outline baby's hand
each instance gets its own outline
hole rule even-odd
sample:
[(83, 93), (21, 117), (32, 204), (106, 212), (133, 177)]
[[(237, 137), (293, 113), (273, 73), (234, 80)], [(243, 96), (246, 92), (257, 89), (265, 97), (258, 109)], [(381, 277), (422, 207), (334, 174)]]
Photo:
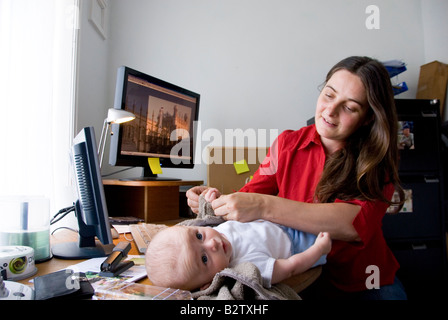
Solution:
[(322, 255), (327, 254), (330, 252), (332, 244), (330, 236), (328, 232), (320, 232), (317, 237), (315, 241), (315, 245), (317, 245), (322, 251)]
[(218, 189), (214, 188), (210, 188), (207, 190), (202, 194), (207, 202), (211, 202), (210, 203), (220, 197), (221, 194), (220, 193)]

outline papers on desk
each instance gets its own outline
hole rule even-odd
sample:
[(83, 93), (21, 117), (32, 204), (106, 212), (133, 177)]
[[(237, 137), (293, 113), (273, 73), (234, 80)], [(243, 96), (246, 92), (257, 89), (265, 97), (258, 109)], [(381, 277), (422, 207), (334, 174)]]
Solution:
[(113, 226), (114, 228), (119, 234), (130, 233), (130, 230), (129, 225), (122, 225), (116, 224), (116, 225), (114, 224)]
[(129, 255), (126, 260), (130, 260), (134, 261), (134, 266), (122, 273), (117, 277), (99, 277), (100, 267), (105, 258), (93, 258), (65, 268), (73, 270), (74, 273), (83, 272), (95, 291), (93, 299), (100, 300), (107, 300), (111, 299), (122, 300), (192, 300), (191, 292), (177, 289), (165, 288), (149, 285), (139, 284), (134, 282), (146, 276), (146, 272), (144, 264), (144, 256), (140, 255)]
[[(144, 264), (144, 259), (145, 259), (143, 255), (128, 255), (125, 261), (134, 261), (134, 266), (119, 275), (121, 276), (118, 277), (121, 281), (128, 282), (134, 282), (146, 277), (146, 272)], [(76, 273), (80, 272), (85, 273), (90, 282), (94, 282), (95, 278), (99, 278), (99, 274), (101, 270), (101, 265), (106, 258), (102, 257), (100, 258), (93, 258), (74, 265), (69, 266), (64, 269), (71, 269)]]

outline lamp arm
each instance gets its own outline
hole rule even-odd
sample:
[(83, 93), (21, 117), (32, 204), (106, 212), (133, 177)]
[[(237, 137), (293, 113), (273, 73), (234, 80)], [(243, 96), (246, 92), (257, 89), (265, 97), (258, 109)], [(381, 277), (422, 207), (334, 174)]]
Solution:
[(98, 152), (100, 159), (100, 169), (102, 166), (104, 153), (107, 137), (107, 136), (109, 129), (110, 123), (105, 118), (104, 122), (101, 135), (99, 144), (98, 148)]

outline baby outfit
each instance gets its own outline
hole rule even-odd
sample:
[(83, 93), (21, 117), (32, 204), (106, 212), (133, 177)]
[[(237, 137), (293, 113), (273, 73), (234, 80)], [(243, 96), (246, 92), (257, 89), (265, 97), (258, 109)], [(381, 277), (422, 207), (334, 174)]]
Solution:
[[(316, 241), (316, 236), (312, 234), (303, 232), (276, 224), (265, 220), (257, 220), (252, 222), (243, 223), (236, 221), (227, 221), (215, 227), (215, 230), (225, 235), (232, 246), (232, 255), (229, 267), (233, 267), (243, 262), (250, 262), (257, 266), (263, 279), (263, 286), (267, 288), (271, 288), (271, 282), (274, 264), (276, 259), (285, 259), (293, 255), (304, 251), (312, 245)], [(313, 266), (321, 265), (326, 263), (326, 255), (323, 255)]]

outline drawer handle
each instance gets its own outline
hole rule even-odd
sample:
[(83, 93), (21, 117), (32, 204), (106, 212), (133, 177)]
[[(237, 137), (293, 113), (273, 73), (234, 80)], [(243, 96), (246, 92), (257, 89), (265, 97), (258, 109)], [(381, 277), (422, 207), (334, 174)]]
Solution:
[(422, 111), (421, 113), (422, 117), (427, 118), (433, 118), (437, 117), (437, 114), (435, 112), (431, 111)]
[(425, 183), (439, 183), (439, 179), (435, 177), (424, 177)]

